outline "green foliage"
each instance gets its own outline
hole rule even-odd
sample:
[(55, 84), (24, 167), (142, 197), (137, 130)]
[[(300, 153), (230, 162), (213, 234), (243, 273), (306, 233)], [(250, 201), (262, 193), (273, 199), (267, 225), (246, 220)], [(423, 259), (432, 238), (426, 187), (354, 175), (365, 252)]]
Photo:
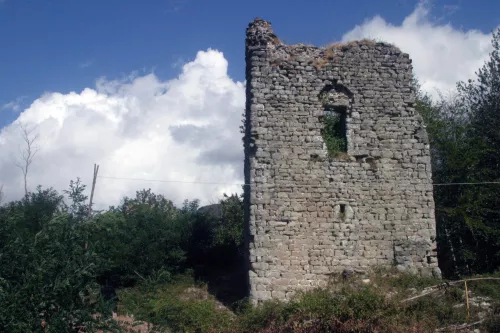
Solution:
[(230, 196), (224, 195), (225, 199), (221, 201), (220, 206), (221, 204), (222, 215), (215, 227), (215, 237), (214, 244), (217, 246), (222, 246), (227, 245), (239, 247), (243, 244), (244, 219), (243, 208), (243, 196), (233, 195)]
[(332, 295), (330, 291), (325, 289), (316, 289), (308, 292), (301, 292), (297, 293), (293, 300), (291, 308), (293, 312), (298, 313), (302, 316), (312, 318), (328, 318), (332, 313), (339, 314), (339, 303), (335, 302), (332, 302)]
[(214, 264), (221, 262), (221, 256), (227, 262), (233, 264), (243, 260), (244, 223), (243, 204), (243, 197), (236, 195), (226, 196), (219, 202), (220, 210), (220, 216), (199, 216), (197, 221), (195, 227), (200, 229), (199, 234), (193, 237), (197, 239), (198, 248), (192, 253), (191, 257), (201, 259), (202, 262)]
[[(239, 195), (225, 196), (217, 207), (218, 214), (200, 213), (198, 200), (186, 201), (179, 208), (163, 196), (147, 190), (137, 191), (134, 198), (124, 198), (120, 206), (89, 215), (85, 186), (77, 178), (64, 193), (70, 204), (54, 190), (38, 188), (21, 200), (0, 206), (0, 327), (7, 332), (76, 332), (79, 327), (91, 331), (106, 327), (107, 331), (118, 329), (111, 319), (111, 304), (105, 301), (104, 292), (118, 288), (118, 305), (162, 329), (167, 327), (175, 331), (280, 332), (382, 332), (432, 331), (438, 327), (464, 322), (466, 308), (452, 306), (463, 301), (463, 287), (448, 287), (436, 297), (423, 297), (407, 303), (400, 302), (429, 286), (440, 284), (438, 280), (382, 269), (372, 276), (373, 286), (356, 283), (299, 293), (287, 303), (272, 300), (253, 308), (245, 299), (247, 268), (245, 264), (243, 201)], [(498, 112), (500, 104), (500, 30), (493, 34), (493, 53), (474, 79), (458, 85), (458, 94), (455, 99), (435, 101), (419, 91), (416, 106), (426, 125), (431, 148), (434, 183), (500, 182), (500, 118)], [(433, 188), (436, 208), (438, 251), (440, 266), (446, 277), (451, 278), (488, 272), (492, 274), (500, 268), (500, 188), (497, 183), (478, 186), (462, 185)], [(337, 157), (347, 150), (341, 115), (333, 113), (325, 116), (322, 134), (330, 157)], [(498, 281), (469, 282), (469, 288), (474, 294), (491, 297), (495, 306), (500, 302)], [(492, 331), (498, 330), (499, 315), (496, 307), (493, 315), (483, 325)], [(233, 306), (235, 314), (219, 303), (211, 294)]]
[(170, 329), (175, 332), (196, 332), (219, 331), (232, 325), (233, 315), (229, 310), (220, 308), (213, 297), (206, 290), (206, 286), (198, 284), (189, 276), (178, 276), (169, 284), (161, 284), (152, 289), (150, 285), (142, 285), (132, 289), (127, 289), (119, 291), (119, 295), (123, 306), (123, 312), (134, 313), (137, 319), (146, 321), (152, 323), (155, 329), (162, 330)]
[[(119, 291), (123, 306), (123, 312), (141, 314), (139, 319), (153, 323), (157, 329), (187, 332), (351, 332), (434, 332), (435, 329), (464, 323), (467, 317), (463, 287), (448, 287), (439, 292), (410, 301), (402, 301), (412, 296), (419, 295), (421, 291), (417, 292), (414, 288), (422, 289), (431, 285), (435, 280), (413, 276), (392, 270), (381, 270), (368, 276), (373, 282), (368, 285), (358, 280), (353, 280), (348, 283), (334, 284), (330, 288), (298, 292), (287, 303), (271, 299), (253, 307), (247, 300), (242, 300), (234, 313), (218, 305), (212, 296), (208, 294), (205, 286), (196, 282), (188, 276), (176, 277), (168, 283), (154, 286), (142, 283), (134, 288)], [(493, 313), (484, 324), (495, 328), (497, 316)], [(470, 321), (477, 321), (479, 309), (472, 305)]]
[(102, 258), (107, 258), (107, 267), (99, 279), (116, 286), (126, 286), (136, 283), (143, 276), (148, 276), (161, 269), (174, 273), (184, 269), (186, 260), (186, 251), (191, 233), (190, 227), (193, 213), (188, 209), (177, 209), (172, 202), (159, 195), (154, 194), (149, 190), (137, 191), (135, 198), (125, 198), (121, 207), (98, 215), (88, 224), (88, 228), (92, 230), (92, 240), (98, 244), (97, 250)]
[(464, 306), (460, 307), (454, 307), (453, 305), (463, 303), (463, 293), (459, 288), (451, 287), (438, 297), (423, 297), (411, 302), (403, 307), (403, 311), (401, 317), (406, 322), (426, 322), (427, 325), (435, 328), (448, 326), (465, 322), (466, 317), (466, 310)]
[[(276, 301), (267, 301), (254, 308), (247, 308), (238, 315), (237, 326), (229, 331), (251, 332), (333, 332), (432, 332), (436, 329), (465, 322), (467, 318), (465, 306), (454, 306), (464, 304), (463, 290), (459, 288), (450, 288), (432, 296), (423, 297), (409, 302), (401, 302), (408, 297), (409, 290), (404, 290), (402, 286), (391, 289), (386, 289), (390, 284), (380, 275), (372, 276), (377, 282), (370, 286), (363, 286), (356, 283), (331, 289), (318, 289), (297, 294), (288, 304)], [(429, 281), (425, 279), (420, 283), (417, 277), (410, 285), (425, 286)], [(478, 320), (477, 309), (473, 307), (471, 321)], [(387, 284), (379, 286), (378, 281)], [(494, 325), (493, 318), (488, 319)], [(406, 277), (401, 280), (409, 282)]]
[[(490, 298), (500, 305), (500, 280), (479, 280), (475, 281), (470, 281), (468, 285), (473, 294), (488, 297)], [(483, 278), (487, 277), (500, 278), (500, 271), (492, 274), (485, 274), (473, 276), (470, 278)]]
[(394, 267), (375, 267), (372, 274), (370, 275), (370, 279), (380, 288), (388, 291), (394, 289), (398, 292), (403, 292), (410, 289), (415, 289), (420, 291), (428, 287), (434, 286), (443, 283), (443, 280), (430, 276), (424, 277), (408, 272), (400, 272)]
[[(78, 217), (67, 212), (60, 196), (50, 189), (43, 192), (39, 186), (36, 193), (32, 193), (19, 202), (13, 202), (0, 209), (0, 304), (0, 327), (9, 332), (38, 332), (45, 325), (45, 332), (74, 332), (79, 327), (96, 328), (104, 325), (105, 316), (110, 314), (108, 305), (100, 298), (100, 286), (96, 283), (95, 278), (100, 268), (101, 261), (94, 250), (93, 244), (88, 243), (88, 235), (81, 225), (74, 223)], [(93, 317), (97, 313), (102, 314), (100, 318)]]
[(83, 221), (88, 214), (88, 207), (86, 204), (87, 196), (83, 194), (86, 186), (82, 184), (78, 177), (76, 182), (72, 180), (70, 181), (69, 190), (62, 191), (68, 196), (71, 201), (71, 205), (68, 207), (66, 207), (66, 211), (70, 214), (71, 218), (77, 223)]
[[(84, 326), (88, 329), (114, 323), (108, 321), (111, 309), (110, 304), (104, 301), (101, 291), (105, 289), (107, 297), (111, 297), (115, 288), (132, 286), (140, 282), (142, 289), (170, 283), (173, 276), (183, 272), (194, 276), (192, 268), (196, 268), (198, 276), (205, 276), (209, 280), (215, 276), (220, 277), (220, 270), (235, 266), (239, 272), (243, 254), (243, 205), (241, 197), (235, 195), (227, 196), (220, 202), (221, 216), (211, 216), (198, 213), (198, 201), (185, 201), (179, 209), (169, 200), (148, 190), (137, 191), (135, 198), (124, 198), (121, 205), (89, 216), (85, 186), (78, 180), (70, 182), (69, 190), (63, 191), (70, 204), (63, 202), (64, 197), (52, 189), (43, 190), (39, 187), (20, 201), (10, 203), (0, 208), (0, 297), (3, 304), (9, 304), (0, 309), (0, 324), (14, 332), (30, 332), (40, 330), (43, 322), (49, 332), (71, 331), (78, 326)], [(187, 302), (181, 311), (206, 314), (214, 300), (205, 303)], [(176, 304), (165, 303), (159, 307), (170, 317), (177, 312)], [(199, 266), (204, 266), (203, 274), (199, 274)], [(178, 324), (187, 327), (192, 324), (187, 322)], [(219, 279), (218, 284), (231, 285)], [(232, 296), (240, 297), (241, 290)], [(201, 316), (193, 321), (200, 322)]]
[[(500, 30), (493, 34), (493, 51), (483, 67), (477, 72), (476, 79), (458, 83), (458, 95), (449, 101), (443, 98), (436, 103), (423, 93), (419, 93), (416, 109), (422, 116), (426, 124), (431, 146), (433, 178), (434, 183), (465, 183), (500, 182), (500, 138), (498, 134), (500, 126), (499, 108), (500, 102), (500, 59), (499, 54)], [(436, 207), (438, 254), (441, 269), (447, 278), (496, 271), (500, 266), (500, 186), (496, 184), (435, 186), (434, 193)]]
[[(138, 191), (135, 198), (125, 198), (121, 206), (89, 217), (82, 184), (77, 179), (65, 193), (71, 200), (68, 206), (55, 191), (39, 189), (21, 201), (8, 204), (0, 209), (0, 301), (8, 306), (0, 307), (0, 324), (12, 332), (39, 332), (44, 322), (46, 332), (72, 332), (82, 327), (90, 331), (105, 327), (109, 331), (120, 329), (110, 318), (111, 304), (103, 300), (102, 288), (109, 285), (122, 288), (117, 290), (119, 311), (134, 314), (136, 318), (153, 324), (156, 329), (189, 332), (326, 332), (405, 332), (409, 329), (424, 331), (465, 321), (464, 307), (457, 308), (452, 305), (463, 301), (463, 289), (447, 288), (440, 297), (426, 297), (402, 305), (401, 300), (409, 296), (412, 289), (421, 290), (427, 286), (439, 284), (438, 280), (381, 269), (371, 278), (377, 287), (354, 283), (299, 293), (288, 302), (268, 301), (255, 308), (246, 301), (237, 302), (234, 313), (217, 301), (212, 294), (222, 298), (231, 293), (228, 289), (221, 291), (235, 280), (244, 280), (245, 269), (243, 258), (243, 204), (240, 195), (226, 196), (220, 203), (220, 215), (199, 214), (197, 201), (186, 201), (179, 209), (165, 198), (148, 190)], [(481, 284), (470, 282), (469, 287), (476, 294), (497, 297), (497, 285), (491, 282)], [(232, 285), (232, 301), (242, 298), (245, 286), (236, 292)], [(495, 316), (484, 324), (495, 328)], [(200, 283), (199, 278), (204, 279), (208, 284)]]
[(242, 310), (239, 314), (237, 321), (238, 331), (255, 332), (261, 331), (267, 327), (276, 323), (284, 323), (288, 317), (285, 310), (288, 310), (283, 302), (275, 300), (269, 300), (253, 308), (250, 303), (245, 307)]
[(322, 133), (323, 139), (326, 145), (329, 157), (335, 157), (342, 153), (346, 151), (346, 141), (342, 134), (341, 119), (339, 115), (334, 113), (335, 114), (326, 114), (323, 119), (324, 126)]

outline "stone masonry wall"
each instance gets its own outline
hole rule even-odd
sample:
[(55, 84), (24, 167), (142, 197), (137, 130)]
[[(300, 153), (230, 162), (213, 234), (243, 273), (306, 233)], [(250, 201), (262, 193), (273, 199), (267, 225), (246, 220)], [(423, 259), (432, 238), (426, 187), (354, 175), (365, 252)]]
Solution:
[[(245, 135), (245, 193), (250, 296), (256, 302), (272, 298), (286, 300), (298, 289), (307, 289), (326, 284), (329, 274), (346, 270), (363, 270), (374, 265), (396, 264), (398, 268), (424, 275), (440, 275), (435, 252), (435, 223), (429, 145), (421, 117), (414, 111), (414, 93), (411, 85), (412, 65), (408, 55), (390, 44), (361, 41), (321, 48), (304, 45), (284, 45), (279, 41), (268, 22), (256, 18), (247, 28), (246, 57), (247, 96)], [(325, 104), (345, 106), (346, 112), (347, 153), (333, 158), (328, 156), (322, 133)]]

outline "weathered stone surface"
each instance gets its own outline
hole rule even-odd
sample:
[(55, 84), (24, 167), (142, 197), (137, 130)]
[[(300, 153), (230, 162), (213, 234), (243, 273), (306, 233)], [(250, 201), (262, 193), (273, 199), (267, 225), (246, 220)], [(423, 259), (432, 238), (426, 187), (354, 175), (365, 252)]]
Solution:
[[(330, 273), (348, 270), (361, 270), (373, 265), (394, 264), (400, 269), (423, 274), (439, 274), (435, 251), (435, 221), (428, 139), (421, 118), (414, 110), (414, 92), (411, 85), (412, 67), (409, 56), (390, 44), (360, 41), (324, 48), (302, 45), (284, 45), (277, 38), (268, 22), (256, 18), (247, 29), (246, 52), (247, 93), (245, 139), (245, 191), (250, 296), (257, 302), (271, 298), (287, 299), (298, 289), (308, 289), (324, 285)], [(347, 155), (329, 159), (321, 132), (323, 125), (321, 118), (330, 106), (346, 107)]]

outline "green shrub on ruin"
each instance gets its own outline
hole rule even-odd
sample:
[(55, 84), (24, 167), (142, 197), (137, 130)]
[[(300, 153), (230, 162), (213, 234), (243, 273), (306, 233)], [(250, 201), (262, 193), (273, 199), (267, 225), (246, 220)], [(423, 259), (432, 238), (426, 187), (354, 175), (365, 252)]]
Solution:
[(331, 157), (335, 157), (342, 153), (346, 151), (346, 140), (342, 136), (340, 127), (341, 123), (340, 120), (340, 116), (335, 114), (328, 114), (324, 116), (323, 121), (324, 126), (322, 133), (323, 139), (326, 145), (328, 154)]

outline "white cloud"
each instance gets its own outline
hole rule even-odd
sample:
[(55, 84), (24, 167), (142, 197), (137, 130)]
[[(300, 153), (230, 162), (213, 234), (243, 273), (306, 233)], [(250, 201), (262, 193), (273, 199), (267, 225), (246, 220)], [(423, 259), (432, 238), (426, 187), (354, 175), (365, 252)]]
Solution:
[[(40, 150), (33, 162), (29, 175), (29, 186), (32, 191), (36, 185), (51, 186), (59, 190), (66, 189), (70, 180), (79, 176), (90, 189), (93, 163), (100, 164), (99, 175), (105, 176), (193, 182), (230, 183), (242, 183), (243, 148), (239, 128), (245, 100), (244, 83), (232, 81), (227, 74), (227, 62), (221, 52), (210, 50), (198, 53), (195, 60), (184, 65), (183, 70), (179, 77), (169, 81), (162, 81), (152, 74), (111, 81), (99, 79), (94, 89), (87, 88), (79, 93), (73, 92), (66, 94), (48, 93), (33, 102), (19, 117), (15, 122), (0, 132), (0, 184), (5, 184), (4, 191), (8, 200), (22, 197), (22, 179), (20, 170), (13, 167), (12, 156), (18, 154), (21, 143), (19, 124), (38, 127)], [(147, 182), (99, 178), (96, 185), (95, 202), (101, 206), (116, 204), (123, 195), (134, 195), (136, 189), (149, 188), (179, 203), (186, 199), (200, 198), (204, 204), (217, 199), (224, 192), (241, 192), (241, 186), (205, 184)]]
[(21, 96), (17, 98), (16, 99), (2, 105), (1, 109), (6, 110), (10, 110), (16, 112), (20, 110), (24, 101), (26, 100), (26, 96)]
[(18, 111), (20, 107), (20, 106), (16, 101), (12, 101), (3, 105), (2, 108), (6, 110)]
[(93, 65), (94, 61), (92, 60), (86, 60), (86, 61), (79, 63), (78, 66), (80, 69), (84, 69), (89, 67)]
[(341, 40), (346, 41), (365, 38), (375, 38), (395, 44), (404, 52), (408, 53), (413, 60), (414, 70), (423, 88), (433, 96), (437, 96), (437, 89), (446, 95), (455, 89), (457, 82), (474, 77), (474, 72), (481, 67), (491, 51), (491, 34), (487, 34), (477, 30), (460, 31), (449, 24), (437, 24), (430, 19), (429, 2), (421, 1), (410, 15), (406, 17), (400, 25), (392, 25), (379, 16), (374, 17), (357, 26), (343, 36)]
[[(22, 141), (18, 129), (19, 124), (38, 126), (41, 148), (34, 160), (29, 176), (29, 186), (31, 190), (37, 185), (52, 186), (59, 190), (66, 189), (70, 180), (79, 176), (85, 184), (90, 185), (94, 163), (100, 164), (99, 175), (115, 177), (214, 183), (243, 183), (243, 149), (239, 128), (245, 100), (244, 83), (233, 81), (227, 74), (227, 62), (221, 51), (199, 51), (194, 61), (184, 64), (181, 75), (171, 80), (163, 81), (153, 74), (134, 73), (121, 80), (98, 79), (95, 87), (65, 94), (55, 92), (45, 94), (33, 102), (14, 123), (2, 129), (0, 133), (0, 184), (5, 184), (4, 191), (8, 200), (20, 198), (23, 192), (22, 175), (12, 162), (12, 154), (18, 154), (18, 148)], [(441, 25), (431, 22), (427, 8), (422, 3), (399, 25), (392, 25), (379, 17), (375, 17), (354, 28), (343, 36), (344, 41), (363, 38), (378, 38), (394, 43), (413, 58), (415, 71), (427, 91), (435, 94), (435, 87), (445, 93), (455, 88), (456, 81), (470, 79), (487, 57), (491, 47), (491, 36), (476, 30), (460, 31), (449, 25)], [(133, 196), (136, 190), (149, 187), (178, 203), (185, 199), (200, 198), (203, 204), (213, 202), (224, 192), (240, 192), (242, 186), (169, 182), (150, 182), (101, 178), (97, 181), (95, 201), (100, 207), (115, 204), (125, 195)]]

